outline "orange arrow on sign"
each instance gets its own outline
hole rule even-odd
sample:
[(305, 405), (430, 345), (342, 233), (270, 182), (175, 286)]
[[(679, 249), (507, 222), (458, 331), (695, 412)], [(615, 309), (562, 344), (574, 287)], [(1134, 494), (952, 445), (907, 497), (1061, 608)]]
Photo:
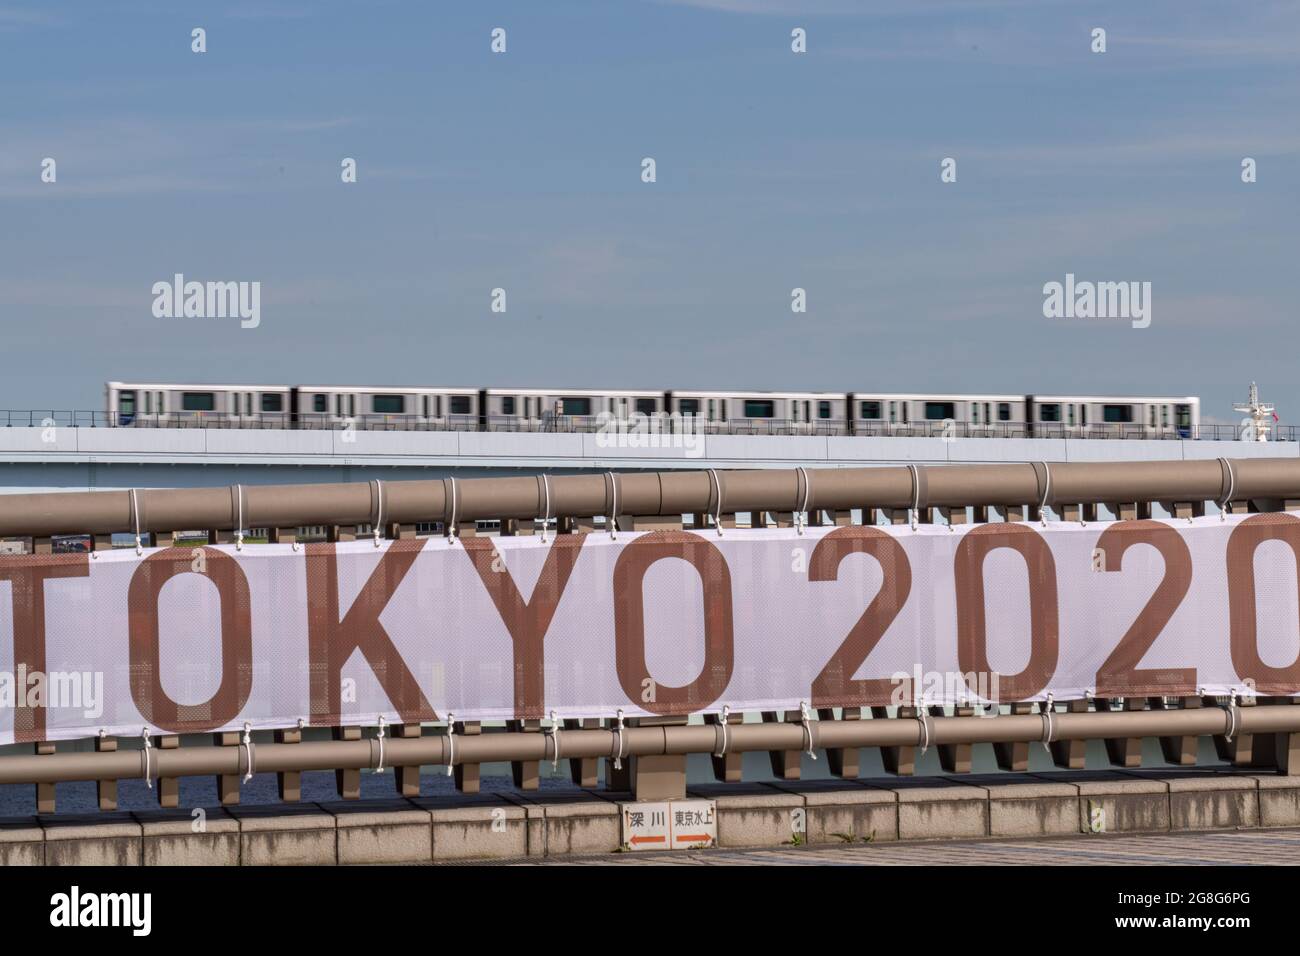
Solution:
[(662, 843), (667, 838), (661, 835), (659, 836), (633, 836), (630, 840), (631, 844), (646, 843)]

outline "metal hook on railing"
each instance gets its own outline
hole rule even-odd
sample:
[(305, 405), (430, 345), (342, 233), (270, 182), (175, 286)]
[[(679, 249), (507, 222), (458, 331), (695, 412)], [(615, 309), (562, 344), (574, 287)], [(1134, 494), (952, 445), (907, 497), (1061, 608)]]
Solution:
[(624, 731), (625, 727), (623, 710), (621, 708), (616, 711), (616, 734), (617, 748), (614, 758), (614, 769), (622, 769), (622, 760), (624, 745)]
[(712, 485), (716, 487), (717, 495), (716, 507), (714, 516), (714, 525), (718, 536), (723, 537), (723, 530), (721, 522), (722, 506), (722, 492), (720, 478), (717, 474), (716, 469), (710, 468), (709, 473)]
[(553, 746), (552, 759), (552, 769), (555, 769), (560, 758), (560, 722), (556, 715), (556, 713), (553, 709), (550, 713), (551, 725), (546, 734), (551, 738)]
[(725, 756), (727, 751), (729, 741), (727, 725), (729, 720), (730, 710), (729, 705), (724, 705), (722, 709), (719, 725), (721, 729), (721, 740), (720, 749), (715, 752), (713, 756), (721, 758)]
[(804, 467), (797, 466), (797, 471), (802, 479), (803, 492), (801, 504), (794, 517), (797, 534), (802, 535), (804, 531), (804, 525), (807, 515), (807, 510), (810, 499), (810, 479)]
[(1044, 721), (1044, 737), (1042, 742), (1046, 748), (1050, 750), (1050, 746), (1053, 742), (1054, 732), (1054, 696), (1050, 691), (1047, 695), (1042, 714)]
[(806, 751), (813, 760), (817, 759), (814, 744), (814, 730), (812, 725), (810, 709), (806, 701), (800, 701), (800, 709), (801, 723), (806, 739)]
[(551, 499), (549, 487), (549, 478), (544, 472), (542, 475), (544, 495), (544, 512), (541, 535), (541, 544), (547, 543), (547, 534), (549, 527), (551, 504)]
[(374, 544), (375, 548), (379, 548), (381, 540), (381, 530), (383, 526), (383, 506), (384, 502), (382, 481), (376, 478), (373, 482), (375, 487), (376, 497), (376, 513), (374, 517), (372, 528)]
[(137, 492), (135, 488), (129, 489), (129, 499), (131, 506), (132, 519), (134, 531), (135, 547), (137, 556), (141, 556), (143, 552), (138, 503)]
[(447, 718), (448, 753), (447, 776), (452, 776), (455, 762), (455, 750), (454, 713), (448, 711)]
[(1220, 510), (1220, 517), (1221, 521), (1226, 521), (1227, 510), (1231, 505), (1232, 500), (1235, 493), (1235, 472), (1229, 459), (1220, 457), (1219, 461), (1227, 473), (1229, 483), (1227, 492), (1222, 500), (1216, 503)]
[(1225, 739), (1230, 742), (1236, 734), (1238, 723), (1238, 716), (1237, 693), (1235, 689), (1230, 689), (1229, 701), (1225, 708), (1228, 716), (1228, 726), (1225, 735)]
[(917, 719), (920, 723), (922, 734), (922, 738), (921, 742), (922, 746), (921, 753), (922, 756), (926, 753), (930, 744), (930, 734), (928, 714), (925, 708), (918, 703), (916, 706), (917, 710)]
[(379, 758), (378, 765), (375, 772), (381, 774), (384, 772), (384, 767), (385, 753), (384, 746), (385, 728), (386, 724), (385, 719), (381, 713), (378, 718), (377, 740), (379, 745)]
[(243, 734), (241, 745), (247, 748), (247, 767), (243, 782), (247, 783), (254, 776), (254, 746), (251, 735), (251, 723), (245, 722), (243, 726)]
[(605, 473), (609, 479), (611, 491), (611, 503), (610, 514), (608, 518), (608, 525), (609, 535), (611, 540), (616, 540), (618, 509), (618, 481), (617, 476), (613, 471)]
[(144, 768), (143, 773), (145, 781), (149, 789), (152, 789), (152, 777), (150, 771), (150, 752), (152, 748), (152, 744), (147, 727), (142, 727), (142, 733), (143, 747), (142, 752)]

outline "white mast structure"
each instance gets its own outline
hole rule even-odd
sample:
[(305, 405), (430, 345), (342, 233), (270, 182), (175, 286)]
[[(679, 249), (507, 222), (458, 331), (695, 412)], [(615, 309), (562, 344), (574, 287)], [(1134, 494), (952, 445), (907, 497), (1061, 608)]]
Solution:
[(1242, 440), (1251, 440), (1246, 436), (1253, 431), (1254, 441), (1266, 443), (1274, 415), (1275, 408), (1274, 404), (1260, 403), (1257, 384), (1252, 381), (1247, 402), (1234, 404), (1234, 410), (1248, 414), (1248, 418), (1242, 421)]

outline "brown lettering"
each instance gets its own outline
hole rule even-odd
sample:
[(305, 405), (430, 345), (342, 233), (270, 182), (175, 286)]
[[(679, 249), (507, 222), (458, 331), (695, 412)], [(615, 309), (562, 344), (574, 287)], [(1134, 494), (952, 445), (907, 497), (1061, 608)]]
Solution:
[[(630, 700), (651, 713), (682, 715), (707, 707), (719, 698), (730, 682), (734, 661), (734, 646), (731, 577), (723, 554), (704, 537), (684, 531), (658, 531), (645, 534), (624, 547), (612, 572), (615, 621), (616, 665), (619, 682)], [(646, 695), (644, 681), (650, 679), (646, 660), (643, 581), (647, 571), (656, 561), (676, 557), (688, 561), (700, 575), (703, 591), (705, 646), (705, 659), (699, 675), (689, 684), (678, 687), (653, 684), (653, 693)]]
[(1263, 662), (1258, 650), (1257, 616), (1254, 559), (1257, 548), (1266, 541), (1282, 541), (1291, 548), (1297, 564), (1297, 586), (1300, 587), (1300, 519), (1286, 513), (1265, 513), (1248, 517), (1236, 526), (1229, 538), (1226, 550), (1228, 583), (1231, 660), (1240, 678), (1254, 681), (1256, 691), (1265, 694), (1293, 694), (1300, 690), (1300, 653), (1289, 666), (1271, 667)]

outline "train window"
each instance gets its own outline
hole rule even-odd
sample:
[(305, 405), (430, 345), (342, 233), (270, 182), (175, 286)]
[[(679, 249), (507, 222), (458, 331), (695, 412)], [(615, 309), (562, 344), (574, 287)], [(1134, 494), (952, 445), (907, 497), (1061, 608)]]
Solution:
[(429, 396), (424, 395), (421, 402), (422, 414), (422, 418), (429, 418), (430, 404)]
[(591, 399), (582, 397), (567, 397), (561, 399), (559, 403), (559, 413), (563, 415), (588, 416), (591, 414)]
[(1052, 403), (1040, 404), (1039, 420), (1043, 422), (1061, 422), (1061, 408), (1059, 404)]
[(144, 395), (144, 411), (145, 415), (152, 415), (152, 393), (145, 392)]
[(955, 418), (955, 403), (949, 402), (925, 402), (925, 420), (938, 421)]
[(877, 401), (862, 401), (860, 404), (860, 418), (865, 419), (873, 419), (877, 420), (881, 418), (881, 402)]
[(827, 401), (820, 401), (818, 407), (818, 417), (821, 419), (831, 419), (831, 402)]
[(451, 415), (466, 415), (471, 414), (471, 401), (470, 396), (458, 395), (456, 396), (451, 396), (449, 402), (449, 410)]
[(700, 410), (700, 401), (697, 399), (679, 399), (678, 404), (678, 410), (681, 415), (698, 415)]
[(1085, 404), (1079, 406), (1080, 416), (1080, 424), (1086, 427), (1088, 423), (1087, 418), (1087, 405)]
[(434, 407), (435, 409), (434, 414), (437, 419), (442, 417), (442, 396), (435, 396), (434, 401)]
[(1068, 418), (1068, 423), (1070, 426), (1074, 426), (1076, 422), (1076, 406), (1072, 404), (1067, 406)]
[(505, 415), (515, 415), (516, 405), (516, 399), (512, 396), (507, 396), (502, 398), (502, 413)]
[(313, 411), (319, 413), (324, 413), (328, 411), (328, 396), (321, 394), (317, 394), (313, 396)]
[(1129, 405), (1103, 405), (1103, 421), (1107, 423), (1132, 423), (1133, 419), (1133, 407)]
[(769, 418), (774, 417), (775, 407), (774, 401), (770, 400), (744, 400), (744, 417), (749, 418)]
[(971, 422), (974, 424), (978, 424), (980, 420), (980, 407), (979, 403), (971, 403)]
[(897, 423), (897, 403), (892, 401), (889, 404), (889, 420), (891, 424)]
[(655, 398), (636, 398), (636, 411), (646, 415), (653, 415), (657, 413), (658, 409), (658, 404)]
[(1191, 424), (1190, 406), (1186, 405), (1177, 405), (1175, 408), (1176, 421), (1179, 428), (1190, 428)]
[(165, 410), (165, 400), (163, 391), (156, 393), (156, 412), (160, 415), (164, 414)]
[(1156, 421), (1156, 409), (1154, 405), (1149, 407), (1149, 423), (1150, 427), (1155, 427)]
[(136, 401), (136, 393), (133, 391), (124, 391), (119, 393), (119, 412), (125, 415), (132, 415), (135, 413)]
[(213, 411), (215, 407), (215, 394), (210, 392), (182, 392), (182, 411)]
[(1010, 403), (998, 403), (998, 421), (1003, 422), (1007, 422), (1011, 421), (1011, 408)]
[(273, 413), (278, 413), (283, 411), (283, 395), (279, 393), (263, 393), (261, 396), (261, 408), (262, 412)]
[(1168, 419), (1169, 407), (1166, 405), (1161, 405), (1161, 423), (1162, 427), (1167, 427), (1169, 423)]
[(373, 395), (372, 400), (372, 411), (376, 414), (405, 414), (405, 397), (401, 395)]
[(356, 394), (348, 395), (348, 413), (350, 417), (355, 417), (356, 413)]
[(708, 400), (708, 420), (717, 420), (716, 415), (715, 400)]

